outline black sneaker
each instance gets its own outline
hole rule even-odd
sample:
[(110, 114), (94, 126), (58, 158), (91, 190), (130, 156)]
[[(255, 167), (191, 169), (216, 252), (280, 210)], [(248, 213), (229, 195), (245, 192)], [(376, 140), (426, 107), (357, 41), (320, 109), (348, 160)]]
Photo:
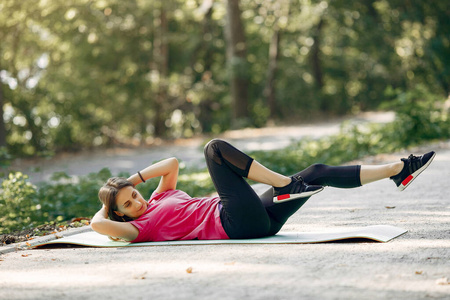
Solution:
[(279, 188), (275, 187), (272, 189), (274, 190), (273, 201), (275, 203), (279, 203), (296, 199), (309, 197), (323, 190), (323, 186), (315, 185), (309, 185), (305, 183), (302, 177), (297, 175), (290, 178), (292, 179), (291, 183), (284, 187)]
[(403, 158), (401, 159), (405, 164), (401, 172), (394, 176), (390, 177), (396, 184), (399, 190), (402, 191), (422, 172), (429, 166), (436, 154), (433, 150), (430, 152), (418, 157), (411, 154), (407, 159)]

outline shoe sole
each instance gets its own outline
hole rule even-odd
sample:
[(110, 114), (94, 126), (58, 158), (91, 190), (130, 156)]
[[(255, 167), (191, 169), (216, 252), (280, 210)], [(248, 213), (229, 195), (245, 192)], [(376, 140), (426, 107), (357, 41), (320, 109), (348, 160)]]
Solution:
[(273, 197), (273, 203), (280, 203), (297, 199), (310, 197), (311, 196), (322, 191), (325, 188), (323, 187), (317, 190), (308, 192), (304, 192), (297, 194), (287, 194), (279, 195), (275, 197)]
[(436, 154), (437, 153), (434, 153), (427, 163), (410, 175), (405, 179), (402, 182), (398, 187), (399, 190), (402, 191), (408, 187), (414, 180), (419, 174), (420, 174), (430, 165), (434, 158)]

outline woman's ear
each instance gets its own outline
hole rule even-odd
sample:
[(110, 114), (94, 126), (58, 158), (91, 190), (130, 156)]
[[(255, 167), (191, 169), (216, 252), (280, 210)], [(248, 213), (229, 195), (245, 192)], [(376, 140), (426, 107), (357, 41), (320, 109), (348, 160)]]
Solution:
[(113, 212), (120, 217), (123, 217), (125, 215), (123, 213), (116, 211)]

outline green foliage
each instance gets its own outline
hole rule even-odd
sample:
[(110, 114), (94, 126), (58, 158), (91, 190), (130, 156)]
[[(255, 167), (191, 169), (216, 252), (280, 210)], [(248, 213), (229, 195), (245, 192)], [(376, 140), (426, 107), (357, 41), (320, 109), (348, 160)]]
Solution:
[(10, 173), (8, 177), (4, 180), (3, 180), (0, 192), (0, 209), (1, 213), (0, 218), (0, 234), (8, 232), (15, 229), (30, 227), (37, 222), (41, 221), (40, 214), (40, 207), (37, 195), (37, 188), (28, 182), (27, 181), (28, 176), (18, 172), (16, 173)]
[(54, 221), (65, 221), (75, 217), (86, 216), (92, 216), (99, 207), (99, 203), (97, 195), (99, 187), (113, 174), (107, 169), (100, 170), (100, 172), (77, 178), (72, 178), (64, 173), (56, 173), (52, 176), (51, 181), (35, 186), (27, 182), (28, 176), (21, 173), (10, 173), (8, 178), (3, 181), (0, 199), (0, 209), (2, 213), (0, 217), (0, 234), (3, 233), (16, 230), (22, 230), (36, 225)]
[[(0, 104), (4, 109), (7, 147), (10, 153), (28, 156), (109, 145), (152, 142), (158, 134), (164, 137), (188, 137), (203, 132), (218, 133), (230, 128), (232, 104), (230, 97), (229, 73), (231, 69), (248, 79), (248, 116), (242, 124), (246, 126), (265, 126), (270, 115), (282, 120), (304, 120), (320, 114), (340, 114), (376, 108), (384, 101), (384, 91), (387, 83), (403, 91), (411, 90), (420, 84), (427, 86), (434, 94), (446, 97), (449, 92), (450, 73), (447, 5), (445, 1), (416, 1), (412, 3), (401, 1), (268, 1), (240, 0), (246, 41), (247, 58), (227, 63), (224, 33), (226, 18), (225, 1), (218, 1), (208, 8), (208, 2), (173, 0), (123, 1), (115, 0), (93, 1), (77, 0), (27, 1), (3, 0), (0, 4)], [(269, 54), (276, 31), (279, 35), (276, 68), (273, 76), (276, 99), (276, 112), (269, 111), (265, 91), (268, 84)]]
[(55, 173), (52, 177), (50, 183), (42, 183), (39, 187), (38, 196), (44, 218), (49, 221), (55, 219), (68, 220), (75, 217), (86, 216), (90, 216), (99, 208), (99, 203), (97, 194), (100, 187), (108, 178), (112, 177), (111, 172), (107, 169), (103, 169), (98, 173), (94, 173), (77, 178), (72, 178), (64, 173)]
[(432, 93), (423, 85), (419, 85), (412, 89), (405, 92), (397, 90), (387, 89), (387, 96), (394, 96), (394, 101), (385, 104), (385, 107), (395, 110), (397, 114), (396, 120), (393, 124), (389, 125), (387, 131), (390, 127), (395, 136), (394, 139), (401, 145), (407, 146), (418, 143), (423, 140), (440, 139), (450, 138), (450, 113), (448, 108), (446, 108), (443, 102), (443, 98)]

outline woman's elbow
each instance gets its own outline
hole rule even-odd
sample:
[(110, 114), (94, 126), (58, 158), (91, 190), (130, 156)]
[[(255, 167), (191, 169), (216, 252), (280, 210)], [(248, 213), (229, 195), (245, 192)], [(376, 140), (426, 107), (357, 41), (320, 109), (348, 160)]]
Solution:
[(90, 225), (92, 230), (98, 233), (103, 234), (105, 224), (102, 223), (105, 223), (101, 220), (91, 220), (91, 221)]
[(99, 222), (97, 221), (91, 221), (90, 225), (91, 229), (97, 232), (99, 231)]
[(172, 157), (168, 159), (168, 161), (171, 167), (171, 169), (175, 169), (178, 170), (179, 168), (179, 162), (177, 158), (176, 157)]
[(176, 157), (173, 157), (169, 158), (170, 162), (177, 166), (179, 165), (179, 162), (177, 158)]

